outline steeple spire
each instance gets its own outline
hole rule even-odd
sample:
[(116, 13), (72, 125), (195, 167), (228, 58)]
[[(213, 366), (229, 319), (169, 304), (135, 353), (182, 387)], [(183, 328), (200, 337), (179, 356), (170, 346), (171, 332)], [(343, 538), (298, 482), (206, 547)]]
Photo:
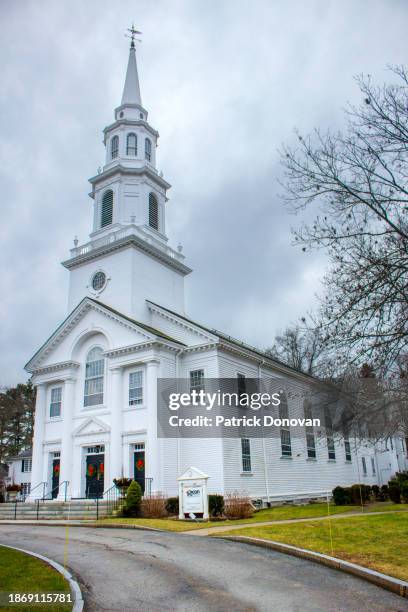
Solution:
[(131, 41), (128, 64), (127, 69), (125, 83), (121, 103), (121, 105), (132, 104), (142, 105), (141, 100), (139, 81), (137, 68), (135, 44), (134, 43), (136, 34), (141, 34), (141, 32), (135, 30), (132, 23), (132, 28), (127, 30), (132, 34), (129, 37)]

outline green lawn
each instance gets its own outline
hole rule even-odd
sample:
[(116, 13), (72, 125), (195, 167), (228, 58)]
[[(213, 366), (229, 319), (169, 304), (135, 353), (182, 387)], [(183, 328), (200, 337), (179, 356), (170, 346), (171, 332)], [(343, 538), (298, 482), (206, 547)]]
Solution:
[[(222, 533), (222, 535), (242, 535), (272, 540), (331, 555), (384, 573), (408, 581), (408, 512), (393, 512), (389, 514), (377, 515), (364, 514), (360, 516), (337, 519), (329, 521), (314, 521), (301, 523), (248, 528)], [(330, 536), (330, 523), (333, 546), (332, 551)]]
[[(326, 503), (316, 503), (301, 506), (295, 505), (285, 505), (261, 510), (255, 513), (253, 517), (248, 519), (217, 521), (209, 521), (198, 523), (173, 519), (113, 518), (103, 519), (98, 523), (109, 524), (117, 524), (138, 525), (178, 532), (211, 527), (222, 526), (230, 524), (233, 525), (304, 518), (310, 518), (328, 516), (328, 508)], [(408, 504), (392, 504), (388, 502), (377, 502), (364, 507), (364, 512), (400, 510), (408, 510)], [(361, 512), (361, 506), (336, 506), (330, 503), (329, 508), (330, 514), (339, 514), (347, 512)]]
[[(0, 581), (2, 596), (7, 592), (20, 593), (55, 593), (59, 592), (70, 593), (69, 584), (56, 570), (41, 560), (26, 554), (1, 546), (0, 547)], [(7, 600), (0, 602), (0, 607), (1, 611), (36, 611), (61, 612), (67, 610), (72, 610), (72, 604), (24, 604), (22, 603), (8, 606), (4, 606)]]

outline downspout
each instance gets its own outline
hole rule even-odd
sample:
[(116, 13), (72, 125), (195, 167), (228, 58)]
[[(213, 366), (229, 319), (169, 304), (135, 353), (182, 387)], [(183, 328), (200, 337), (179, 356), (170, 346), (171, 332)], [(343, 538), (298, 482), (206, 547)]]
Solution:
[[(269, 478), (267, 464), (267, 457), (265, 439), (263, 435), (262, 440), (263, 453), (264, 465), (264, 471), (265, 489), (267, 501), (269, 504)], [(263, 358), (262, 362), (259, 363), (258, 368), (258, 377), (259, 381), (261, 380), (262, 370), (262, 366), (264, 365), (265, 361)]]

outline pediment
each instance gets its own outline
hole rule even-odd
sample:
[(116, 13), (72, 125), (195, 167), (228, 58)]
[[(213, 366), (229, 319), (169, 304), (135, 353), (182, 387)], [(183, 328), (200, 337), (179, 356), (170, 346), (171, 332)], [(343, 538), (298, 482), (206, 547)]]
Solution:
[(103, 421), (95, 417), (91, 417), (93, 418), (89, 418), (76, 429), (73, 433), (74, 436), (82, 436), (94, 434), (109, 433), (110, 429), (109, 425)]
[(185, 480), (189, 480), (208, 479), (209, 477), (207, 474), (197, 468), (196, 468), (192, 466), (186, 470), (182, 475), (177, 478), (177, 480), (181, 481)]
[(26, 365), (25, 369), (30, 372), (34, 372), (49, 365), (70, 360), (72, 356), (72, 346), (75, 338), (81, 333), (96, 333), (100, 330), (103, 334), (108, 329), (112, 330), (110, 334), (114, 341), (109, 349), (115, 348), (114, 343), (118, 342), (118, 346), (141, 343), (157, 339), (155, 333), (136, 321), (91, 298), (84, 298), (35, 354)]

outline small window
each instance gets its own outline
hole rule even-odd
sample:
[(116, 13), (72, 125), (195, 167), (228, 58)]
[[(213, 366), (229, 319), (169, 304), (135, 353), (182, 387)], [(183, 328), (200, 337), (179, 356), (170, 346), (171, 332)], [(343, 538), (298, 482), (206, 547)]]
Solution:
[(237, 387), (238, 397), (241, 398), (246, 392), (246, 378), (244, 374), (238, 373), (237, 376)]
[(97, 454), (104, 453), (104, 445), (95, 445), (97, 446), (89, 447), (87, 449), (87, 454)]
[(349, 440), (345, 440), (344, 442), (345, 450), (345, 458), (347, 462), (351, 462), (352, 461), (351, 448), (350, 442)]
[(101, 214), (101, 227), (104, 227), (108, 225), (112, 224), (113, 218), (113, 190), (107, 190), (104, 194), (102, 199)]
[(30, 458), (28, 459), (24, 459), (22, 460), (22, 464), (21, 471), (24, 473), (30, 473), (32, 470), (32, 459)]
[(198, 391), (203, 390), (204, 390), (204, 372), (203, 368), (198, 370), (190, 371), (190, 392), (194, 390)]
[(62, 387), (59, 387), (51, 389), (50, 415), (50, 418), (54, 418), (62, 416), (61, 415), (62, 392)]
[[(311, 459), (316, 459), (316, 448), (314, 430), (313, 426), (305, 426), (306, 433), (306, 437), (307, 457)], [(313, 417), (312, 414), (312, 408), (310, 403), (305, 399), (304, 406), (304, 415), (305, 419), (310, 419), (311, 421)]]
[(367, 474), (367, 468), (366, 461), (365, 457), (362, 457), (362, 461), (363, 475), (366, 476)]
[(154, 193), (150, 193), (149, 196), (149, 226), (157, 230), (158, 230), (159, 226), (158, 213), (158, 202), (156, 197)]
[(118, 157), (119, 149), (119, 137), (116, 135), (112, 137), (111, 144), (111, 159), (117, 158)]
[(84, 407), (98, 405), (103, 404), (104, 376), (104, 359), (102, 353), (102, 349), (99, 347), (94, 347), (88, 354), (86, 362), (85, 373)]
[[(292, 457), (291, 440), (291, 435), (289, 427), (285, 424), (283, 424), (280, 429), (281, 449), (282, 457)], [(281, 401), (279, 407), (279, 417), (282, 421), (284, 420), (288, 420), (289, 417), (287, 400), (285, 394), (281, 394)]]
[(131, 372), (129, 375), (129, 405), (141, 405), (143, 402), (143, 376), (141, 370), (136, 372)]
[(137, 138), (136, 134), (130, 132), (127, 136), (127, 141), (126, 154), (129, 156), (136, 156), (137, 154)]
[(106, 282), (106, 276), (104, 272), (100, 271), (97, 271), (92, 278), (92, 288), (96, 291), (100, 291), (105, 286)]
[(371, 457), (371, 461), (372, 475), (375, 476), (376, 474), (375, 460), (374, 457)]
[(151, 161), (152, 145), (150, 139), (146, 138), (145, 141), (145, 159), (150, 162)]
[(251, 472), (252, 468), (251, 467), (251, 457), (250, 444), (250, 440), (246, 438), (242, 438), (241, 441), (242, 463), (242, 471), (245, 472)]
[(27, 497), (30, 493), (31, 487), (31, 483), (27, 482), (29, 483), (21, 483), (21, 493), (23, 498)]

